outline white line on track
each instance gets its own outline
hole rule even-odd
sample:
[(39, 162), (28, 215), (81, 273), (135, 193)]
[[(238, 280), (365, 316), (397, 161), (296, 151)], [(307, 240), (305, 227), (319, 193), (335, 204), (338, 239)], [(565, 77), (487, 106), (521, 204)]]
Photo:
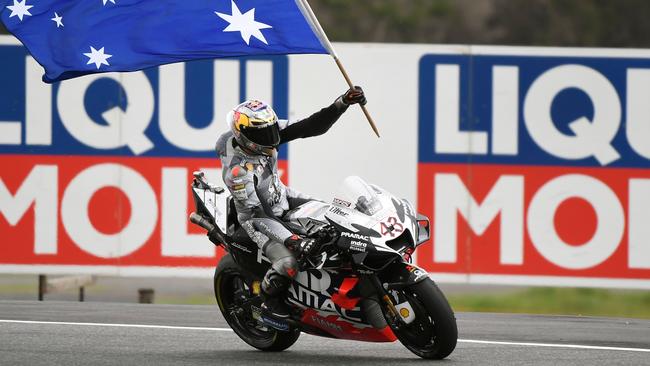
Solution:
[(459, 339), (458, 342), (469, 343), (481, 344), (504, 345), (524, 346), (537, 347), (571, 348), (576, 349), (604, 350), (617, 351), (644, 352), (650, 352), (650, 349), (636, 348), (613, 347), (601, 346), (580, 345), (568, 344), (539, 343), (525, 342), (496, 341), (475, 340), (463, 339)]
[(97, 323), (75, 322), (65, 322), (43, 321), (8, 320), (0, 320), (0, 323), (11, 323), (34, 324), (61, 325), (95, 326), (102, 327), (115, 327), (138, 328), (172, 329), (183, 330), (192, 330), (215, 331), (232, 331), (232, 328), (221, 328), (199, 327), (176, 326), (154, 325), (131, 324), (109, 323)]
[[(43, 321), (11, 320), (4, 320), (0, 319), (0, 323), (38, 324), (57, 325), (68, 325), (87, 326), (110, 327), (143, 328), (166, 329), (187, 330), (216, 331), (231, 332), (231, 328), (198, 327), (176, 326), (154, 325), (132, 324), (108, 323), (65, 322)], [(505, 345), (535, 347), (568, 348), (575, 349), (600, 350), (616, 351), (639, 352), (645, 352), (650, 353), (650, 349), (598, 346), (567, 344), (523, 342), (497, 341), (458, 339), (459, 343), (487, 344), (494, 345)]]

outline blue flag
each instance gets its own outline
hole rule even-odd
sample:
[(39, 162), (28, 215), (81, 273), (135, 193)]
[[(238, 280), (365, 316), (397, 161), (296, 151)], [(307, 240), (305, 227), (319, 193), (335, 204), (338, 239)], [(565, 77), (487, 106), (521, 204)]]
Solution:
[(0, 18), (8, 30), (18, 38), (45, 70), (43, 81), (50, 83), (92, 73), (119, 71), (133, 71), (163, 64), (191, 60), (256, 55), (308, 53), (328, 53), (328, 41), (318, 29), (317, 21), (311, 17), (305, 0), (0, 0)]

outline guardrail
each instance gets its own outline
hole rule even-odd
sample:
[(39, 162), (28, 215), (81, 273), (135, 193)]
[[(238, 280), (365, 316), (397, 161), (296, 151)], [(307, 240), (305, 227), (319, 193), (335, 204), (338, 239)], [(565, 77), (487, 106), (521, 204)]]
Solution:
[(38, 298), (39, 301), (43, 301), (45, 293), (50, 293), (62, 291), (74, 288), (79, 288), (79, 301), (83, 303), (85, 296), (85, 287), (95, 283), (95, 277), (90, 275), (86, 275), (68, 276), (48, 279), (46, 275), (39, 275)]

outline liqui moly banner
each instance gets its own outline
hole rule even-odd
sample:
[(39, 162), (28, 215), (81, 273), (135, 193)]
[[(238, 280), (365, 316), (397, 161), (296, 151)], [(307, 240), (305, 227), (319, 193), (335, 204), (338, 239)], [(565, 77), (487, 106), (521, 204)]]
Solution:
[(623, 51), (502, 48), (479, 47), (466, 54), (426, 54), (419, 61), (419, 141), (418, 196), (419, 210), (433, 218), (433, 244), (419, 252), (420, 264), (448, 279), (484, 283), (633, 287), (650, 288), (650, 54), (642, 55)]
[[(357, 175), (413, 202), (432, 220), (432, 240), (417, 250), (417, 260), (436, 280), (457, 282), (637, 288), (650, 288), (650, 50), (622, 50), (371, 44), (342, 44), (334, 45), (356, 83), (363, 85), (382, 138), (375, 138), (358, 108), (350, 108), (326, 135), (295, 142), (281, 151), (283, 178), (297, 190), (328, 201), (345, 176)], [(0, 272), (85, 273), (128, 275), (209, 275), (219, 256), (202, 232), (186, 221), (192, 205), (188, 187), (193, 169), (203, 169), (220, 184), (220, 166), (213, 147), (217, 136), (227, 129), (224, 119), (227, 110), (245, 98), (268, 100), (282, 118), (303, 118), (332, 102), (347, 86), (330, 58), (320, 55), (216, 60), (170, 65), (134, 73), (87, 76), (49, 86), (40, 81), (42, 70), (12, 37), (0, 39)]]
[[(189, 191), (192, 171), (202, 169), (217, 182), (221, 182), (220, 164), (214, 148), (217, 137), (228, 129), (225, 116), (229, 109), (251, 95), (274, 104), (277, 114), (286, 118), (288, 111), (288, 59), (284, 57), (262, 57), (174, 64), (135, 73), (93, 75), (49, 85), (41, 82), (43, 70), (17, 41), (4, 35), (0, 39), (0, 246), (0, 272), (25, 273), (89, 273), (119, 275), (205, 275), (212, 271), (219, 255), (201, 230), (188, 223), (187, 218), (193, 207)], [(287, 150), (280, 151), (281, 171), (286, 171)]]

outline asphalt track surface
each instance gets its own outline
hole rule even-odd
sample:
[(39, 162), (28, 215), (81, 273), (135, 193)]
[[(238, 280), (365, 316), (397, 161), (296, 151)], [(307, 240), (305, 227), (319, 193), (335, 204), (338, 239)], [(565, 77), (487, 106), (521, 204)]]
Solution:
[[(356, 365), (423, 364), (421, 360), (398, 343), (369, 343), (327, 339), (303, 334), (293, 347), (282, 353), (263, 353), (248, 346), (231, 331), (215, 306), (163, 305), (143, 305), (135, 304), (15, 301), (0, 301), (0, 365), (275, 365), (313, 365), (352, 364)], [(458, 346), (449, 358), (440, 364), (449, 365), (650, 365), (650, 321), (629, 319), (476, 313), (458, 313), (457, 317), (460, 335)]]

